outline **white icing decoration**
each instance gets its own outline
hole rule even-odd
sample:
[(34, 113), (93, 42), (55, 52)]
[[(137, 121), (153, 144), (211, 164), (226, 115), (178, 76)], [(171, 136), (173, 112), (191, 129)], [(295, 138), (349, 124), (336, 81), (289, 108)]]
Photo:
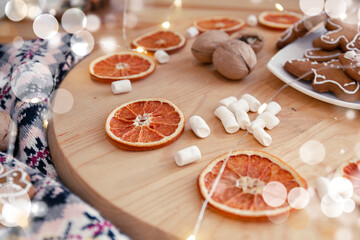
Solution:
[[(327, 58), (331, 57), (329, 58), (334, 58), (338, 57), (341, 53), (336, 53), (331, 55), (323, 56), (316, 56), (312, 55), (315, 54), (311, 51), (318, 50), (323, 50), (320, 48), (314, 48), (306, 50), (304, 56), (308, 58), (313, 58), (320, 59)], [(310, 55), (312, 56), (309, 56)]]
[[(344, 83), (344, 86), (343, 86), (336, 81), (335, 80), (325, 79), (327, 78), (323, 75), (318, 74), (316, 69), (311, 69), (315, 76), (313, 81), (313, 85), (314, 84), (318, 85), (326, 83), (331, 83), (336, 85), (347, 94), (353, 94), (357, 93), (360, 87), (360, 83), (355, 81), (352, 82), (352, 85), (355, 85), (356, 83), (356, 89), (352, 91), (346, 89), (343, 87), (346, 87)], [(325, 80), (320, 82), (316, 80), (319, 78), (320, 78), (324, 79)]]
[(350, 50), (360, 50), (355, 47), (355, 43), (356, 39), (358, 39), (360, 37), (360, 33), (357, 33), (354, 37), (346, 46), (347, 49)]
[(352, 83), (345, 83), (344, 86), (347, 87), (345, 86), (355, 85), (357, 83), (354, 82), (350, 82)]
[(329, 22), (333, 25), (337, 27), (337, 29), (332, 31), (330, 31), (324, 35), (321, 36), (321, 40), (322, 40), (327, 43), (330, 44), (338, 43), (338, 41), (342, 38), (347, 42), (348, 42), (347, 38), (343, 35), (338, 36), (336, 39), (330, 39), (330, 41), (326, 40), (326, 38), (329, 39), (330, 37), (328, 35), (339, 32), (343, 29), (342, 28), (340, 25), (336, 24), (335, 23), (330, 20), (332, 19), (328, 19), (328, 23)]
[[(349, 59), (351, 61), (355, 62), (357, 66), (360, 62), (360, 54), (357, 54), (355, 51), (351, 50), (352, 51), (348, 51), (344, 54), (344, 58)], [(353, 65), (353, 63), (349, 63), (352, 65)]]

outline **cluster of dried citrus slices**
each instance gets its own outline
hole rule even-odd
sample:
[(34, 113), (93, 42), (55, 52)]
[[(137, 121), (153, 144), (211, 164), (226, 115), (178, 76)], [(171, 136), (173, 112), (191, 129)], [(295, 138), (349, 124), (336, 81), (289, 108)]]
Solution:
[[(289, 212), (291, 208), (286, 202), (278, 207), (271, 207), (265, 202), (262, 194), (263, 190), (267, 183), (275, 181), (283, 184), (288, 192), (295, 187), (308, 188), (305, 180), (293, 169), (280, 159), (265, 152), (254, 150), (241, 150), (232, 152), (229, 158), (219, 182), (215, 189), (215, 191), (209, 200), (209, 204), (217, 210), (227, 215), (247, 220), (266, 220), (271, 217), (275, 217)], [(223, 164), (229, 154), (224, 154), (213, 160), (201, 173), (198, 179), (198, 183), (200, 191), (203, 197), (207, 199), (211, 190)]]

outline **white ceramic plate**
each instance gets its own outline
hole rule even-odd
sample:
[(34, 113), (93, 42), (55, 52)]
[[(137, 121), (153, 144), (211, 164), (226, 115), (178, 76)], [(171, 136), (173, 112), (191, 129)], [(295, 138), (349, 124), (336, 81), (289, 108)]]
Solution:
[(303, 58), (305, 50), (312, 47), (312, 41), (324, 33), (325, 29), (319, 31), (311, 33), (304, 37), (299, 39), (291, 44), (282, 49), (275, 55), (272, 58), (267, 65), (268, 69), (275, 75), (284, 82), (303, 93), (308, 95), (314, 98), (325, 102), (343, 107), (354, 109), (360, 109), (360, 100), (352, 103), (340, 100), (332, 93), (319, 93), (314, 90), (313, 89), (310, 82), (302, 80), (295, 81), (296, 77), (284, 70), (283, 66), (286, 61), (294, 59), (299, 59)]

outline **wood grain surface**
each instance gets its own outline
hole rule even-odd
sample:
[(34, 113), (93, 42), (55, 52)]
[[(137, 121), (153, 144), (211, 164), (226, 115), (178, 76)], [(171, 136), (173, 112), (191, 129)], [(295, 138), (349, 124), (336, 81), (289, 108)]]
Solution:
[[(135, 239), (185, 239), (191, 234), (201, 207), (202, 199), (197, 188), (197, 177), (207, 164), (217, 156), (230, 150), (246, 132), (240, 131), (231, 135), (227, 134), (219, 121), (214, 115), (214, 111), (220, 99), (231, 95), (239, 97), (246, 92), (265, 102), (284, 84), (267, 70), (266, 64), (276, 52), (275, 43), (281, 32), (260, 27), (246, 29), (257, 32), (265, 37), (265, 46), (257, 56), (258, 62), (254, 72), (241, 81), (230, 81), (218, 74), (212, 65), (202, 65), (194, 59), (190, 50), (193, 39), (189, 40), (185, 48), (171, 56), (170, 63), (163, 65), (158, 65), (157, 70), (150, 76), (132, 84), (133, 92), (119, 95), (112, 94), (110, 85), (96, 82), (90, 79), (88, 68), (90, 61), (105, 53), (99, 46), (67, 75), (60, 87), (71, 92), (74, 99), (73, 109), (64, 114), (54, 114), (49, 126), (48, 133), (52, 157), (62, 181), (73, 191), (96, 208), (123, 231)], [(281, 124), (269, 132), (274, 140), (270, 147), (264, 148), (250, 134), (235, 149), (261, 149), (279, 157), (293, 167), (307, 180), (310, 187), (311, 201), (307, 209), (292, 213), (286, 222), (279, 224), (268, 222), (258, 223), (241, 221), (222, 216), (209, 208), (206, 212), (197, 239), (270, 239), (324, 239), (334, 239), (337, 230), (341, 228), (350, 229), (354, 237), (359, 235), (355, 214), (347, 214), (337, 219), (329, 219), (321, 213), (320, 204), (313, 190), (316, 177), (330, 175), (343, 161), (355, 159), (354, 147), (360, 140), (359, 113), (318, 101), (287, 86), (274, 100), (280, 103), (282, 110), (278, 115)], [(117, 106), (128, 101), (146, 97), (162, 97), (173, 101), (184, 113), (187, 119), (194, 114), (202, 116), (211, 128), (211, 135), (205, 139), (197, 138), (187, 124), (183, 135), (173, 144), (161, 149), (145, 152), (130, 152), (115, 147), (105, 136), (104, 123), (108, 113)], [(238, 16), (244, 19), (251, 13), (257, 14), (261, 10), (245, 10), (185, 9), (174, 13), (175, 18), (171, 23), (171, 29), (184, 33), (194, 19), (201, 16), (218, 15)], [(300, 159), (299, 148), (309, 140), (318, 140), (324, 145), (326, 152), (326, 159), (317, 165), (307, 165)], [(192, 145), (197, 145), (202, 153), (202, 160), (184, 167), (176, 167), (173, 157), (176, 151)], [(111, 33), (119, 42), (123, 42), (120, 29), (103, 29), (94, 36), (98, 39)], [(159, 26), (138, 28), (128, 32), (128, 39), (132, 39), (141, 34), (160, 27)], [(56, 94), (54, 103), (66, 103), (67, 99), (63, 99)], [(347, 118), (351, 113), (355, 113), (355, 119)], [(256, 114), (250, 114), (250, 118), (254, 118)]]

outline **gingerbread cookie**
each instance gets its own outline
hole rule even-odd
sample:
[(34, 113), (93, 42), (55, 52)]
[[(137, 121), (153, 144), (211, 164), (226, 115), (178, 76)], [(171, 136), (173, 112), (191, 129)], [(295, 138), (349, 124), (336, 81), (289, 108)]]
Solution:
[(360, 53), (356, 53), (356, 52), (352, 50), (353, 51), (347, 51), (346, 53), (339, 56), (339, 61), (344, 67), (346, 73), (355, 80), (359, 82), (360, 82)]
[(309, 81), (312, 81), (314, 76), (313, 72), (310, 70), (313, 68), (319, 68), (322, 64), (314, 61), (310, 61), (309, 59), (305, 58), (304, 59), (288, 60), (284, 65), (284, 69), (297, 77), (301, 77), (301, 79)]
[(313, 41), (313, 47), (319, 47), (325, 50), (333, 50), (337, 48), (341, 48), (345, 52), (349, 50), (347, 45), (354, 39), (358, 32), (358, 25), (356, 24), (345, 23), (339, 19), (328, 19), (327, 21), (326, 28), (330, 31), (323, 35)]
[(262, 48), (264, 44), (264, 38), (258, 34), (256, 33), (247, 32), (241, 31), (242, 32), (237, 32), (232, 35), (231, 37), (232, 39), (236, 39), (244, 42), (248, 44), (253, 49), (255, 53), (258, 53)]
[(337, 59), (343, 52), (341, 50), (337, 49), (331, 51), (327, 51), (320, 48), (309, 48), (311, 49), (307, 49), (304, 54), (304, 57), (309, 59), (310, 61), (325, 62), (329, 61), (333, 59)]
[(313, 62), (308, 59), (302, 59), (296, 60), (289, 61), (285, 63), (284, 68), (291, 73), (298, 77), (301, 77), (306, 80), (312, 80), (312, 86), (315, 91), (320, 92), (332, 92), (340, 99), (344, 101), (353, 102), (357, 101), (360, 97), (360, 83), (356, 81), (349, 77), (341, 67), (339, 60), (332, 60), (328, 62), (319, 63), (317, 62)]
[(279, 49), (285, 46), (290, 43), (294, 42), (297, 39), (305, 35), (312, 29), (313, 29), (320, 24), (325, 22), (327, 18), (326, 14), (323, 11), (321, 14), (313, 16), (309, 16), (304, 18), (296, 23), (292, 26), (284, 31), (281, 36), (278, 40), (277, 42), (277, 46)]
[[(32, 198), (34, 194), (35, 193), (34, 188), (30, 181), (30, 177), (24, 170), (20, 169), (13, 169), (6, 171), (6, 170), (3, 165), (0, 164), (0, 199), (5, 199), (13, 197), (19, 197), (23, 195), (28, 194), (29, 198)], [(0, 205), (1, 207), (1, 202)]]

